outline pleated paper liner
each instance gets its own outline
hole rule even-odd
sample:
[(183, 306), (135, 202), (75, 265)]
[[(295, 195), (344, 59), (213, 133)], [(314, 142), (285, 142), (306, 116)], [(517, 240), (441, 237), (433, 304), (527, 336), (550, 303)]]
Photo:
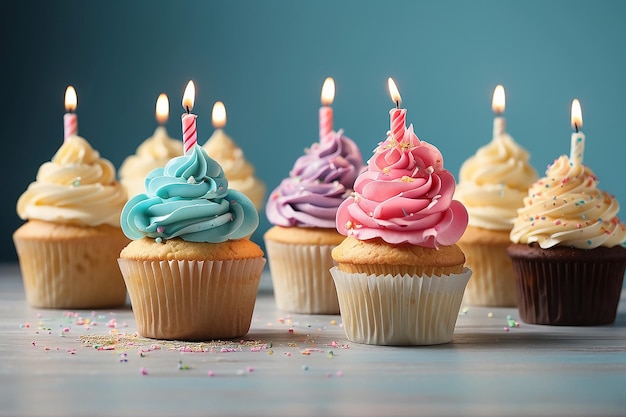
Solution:
[(128, 289), (139, 333), (145, 337), (170, 340), (203, 341), (214, 339), (229, 339), (245, 335), (249, 330), (261, 275), (265, 262), (265, 258), (215, 261), (140, 261), (121, 258), (118, 261)]
[(286, 312), (308, 314), (339, 314), (339, 304), (334, 282), (329, 270), (335, 265), (330, 253), (335, 246), (331, 245), (309, 245), (284, 243), (266, 239), (265, 242), (270, 268), (276, 304), (279, 309)]
[[(621, 293), (626, 262), (626, 249), (619, 247), (612, 248), (597, 248), (585, 251), (572, 248), (562, 248), (543, 250), (545, 256), (526, 256), (509, 250), (515, 271), (519, 298), (518, 305), (520, 317), (524, 322), (533, 324), (580, 326), (602, 325), (614, 323)], [(557, 260), (552, 257), (557, 251), (568, 256)], [(520, 248), (526, 245), (511, 245)]]
[(35, 308), (81, 309), (91, 309), (123, 306), (126, 301), (126, 288), (116, 261), (121, 250), (128, 242), (120, 230), (117, 234), (103, 234), (99, 237), (82, 237), (58, 239), (41, 239), (22, 235), (19, 228), (14, 235), (14, 241), (18, 254), (27, 303)]
[(466, 264), (472, 271), (472, 278), (469, 282), (466, 289), (463, 303), (476, 306), (495, 307), (517, 307), (517, 287), (515, 281), (513, 267), (506, 250), (510, 243), (498, 244), (465, 243), (461, 241), (457, 243), (466, 255)]
[(364, 273), (346, 273), (335, 267), (331, 269), (337, 290), (343, 323), (347, 338), (353, 342), (376, 345), (430, 345), (451, 342), (464, 291), (472, 272), (467, 268), (460, 274), (436, 276), (384, 275), (368, 275)]

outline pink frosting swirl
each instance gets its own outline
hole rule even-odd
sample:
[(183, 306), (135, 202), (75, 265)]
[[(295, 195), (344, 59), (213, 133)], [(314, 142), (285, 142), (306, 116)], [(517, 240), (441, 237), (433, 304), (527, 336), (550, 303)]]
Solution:
[(452, 199), (455, 187), (454, 175), (444, 169), (442, 155), (436, 147), (418, 139), (411, 124), (405, 132), (403, 140), (398, 142), (390, 135), (377, 148), (369, 161), (367, 170), (358, 176), (354, 186), (355, 192), (339, 206), (336, 219), (337, 229), (341, 234), (363, 240), (378, 238), (392, 244), (409, 243), (415, 245), (435, 248), (439, 245), (450, 245), (456, 243), (467, 227), (468, 215), (464, 206), (458, 201)]
[(271, 193), (266, 206), (266, 214), (268, 219), (272, 224), (287, 227), (297, 226), (306, 227), (335, 228), (335, 221), (337, 208), (352, 191), (354, 182), (363, 167), (362, 156), (356, 144), (350, 139), (343, 135), (343, 130), (331, 133), (323, 138), (320, 143), (314, 143), (311, 148), (306, 150), (306, 154), (297, 159), (288, 178), (284, 179), (276, 189)]

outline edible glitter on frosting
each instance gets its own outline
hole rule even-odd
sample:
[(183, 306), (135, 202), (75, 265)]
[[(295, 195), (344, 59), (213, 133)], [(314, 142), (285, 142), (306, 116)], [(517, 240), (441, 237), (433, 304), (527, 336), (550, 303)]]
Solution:
[(42, 164), (38, 171), (36, 179), (20, 197), (17, 203), (17, 214), (24, 220), (31, 219), (68, 224), (73, 224), (89, 226), (108, 225), (119, 227), (119, 216), (127, 197), (124, 187), (116, 181), (115, 168), (111, 162), (101, 157), (84, 138), (77, 136), (69, 136), (50, 161)]
[(270, 195), (266, 207), (266, 214), (268, 219), (272, 224), (285, 227), (306, 227), (335, 228), (335, 220), (338, 207), (353, 190), (354, 181), (363, 168), (362, 156), (356, 144), (350, 139), (343, 135), (343, 129), (326, 135), (319, 143), (315, 142), (305, 154), (297, 159), (288, 178), (284, 179)]
[(363, 240), (378, 238), (392, 244), (408, 243), (421, 246), (435, 248), (439, 245), (451, 245), (457, 242), (466, 229), (468, 218), (467, 210), (459, 201), (453, 200), (455, 185), (454, 176), (443, 167), (443, 158), (437, 147), (418, 139), (411, 124), (404, 133), (403, 139), (398, 143), (388, 132), (387, 139), (379, 145), (368, 162), (367, 170), (360, 174), (356, 180), (353, 195), (342, 203), (337, 211), (336, 226), (341, 234)]
[(128, 238), (135, 239), (149, 237), (162, 240), (179, 237), (186, 241), (215, 243), (247, 237), (258, 227), (258, 213), (249, 198), (242, 193), (228, 188), (228, 182), (220, 165), (208, 156), (199, 145), (194, 145), (188, 153), (170, 160), (165, 167), (153, 170), (145, 179), (146, 192), (134, 197), (124, 206), (121, 217), (122, 229)]
[(518, 210), (518, 216), (515, 220), (510, 236), (513, 243), (529, 244), (536, 241), (542, 249), (546, 249), (555, 246), (567, 246), (582, 249), (592, 249), (600, 246), (611, 247), (622, 244), (626, 238), (626, 228), (617, 216), (620, 207), (615, 197), (597, 188), (598, 180), (591, 169), (580, 163), (573, 163), (564, 154), (548, 167), (545, 177), (538, 180), (530, 187), (524, 201), (524, 206)]
[(537, 178), (537, 173), (529, 162), (529, 153), (520, 146), (505, 132), (501, 132), (489, 143), (477, 150), (476, 154), (467, 159), (461, 166), (458, 184), (454, 196), (467, 208), (469, 215), (469, 225), (491, 230), (510, 231), (517, 214), (517, 209), (521, 207), (529, 187)]

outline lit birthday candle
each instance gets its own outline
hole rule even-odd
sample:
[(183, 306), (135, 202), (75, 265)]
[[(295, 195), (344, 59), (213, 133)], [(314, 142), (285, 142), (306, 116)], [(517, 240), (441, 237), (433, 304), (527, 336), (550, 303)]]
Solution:
[(390, 124), (392, 136), (397, 142), (401, 142), (404, 137), (404, 133), (406, 129), (406, 109), (401, 109), (400, 106), (402, 102), (401, 97), (395, 83), (392, 78), (388, 78), (388, 86), (391, 97), (396, 106), (390, 110)]
[(331, 106), (334, 99), (335, 91), (335, 85), (332, 77), (327, 77), (323, 85), (321, 95), (321, 100), (322, 106), (319, 110), (319, 134), (320, 140), (322, 139), (332, 132), (333, 128), (333, 110)]
[(183, 145), (184, 153), (187, 154), (197, 142), (197, 134), (196, 121), (197, 115), (190, 113), (193, 108), (195, 97), (195, 87), (193, 81), (189, 81), (183, 96), (182, 105), (186, 112), (181, 115), (183, 136)]
[(212, 122), (215, 129), (219, 130), (224, 128), (226, 124), (227, 119), (225, 106), (223, 102), (218, 101), (213, 105), (212, 116)]
[(65, 106), (67, 113), (64, 114), (64, 139), (66, 140), (71, 136), (77, 135), (78, 131), (77, 116), (75, 112), (77, 105), (77, 95), (75, 90), (73, 86), (68, 86), (66, 90), (65, 97)]
[(570, 162), (572, 164), (582, 164), (584, 151), (585, 136), (580, 130), (583, 124), (581, 106), (578, 99), (574, 99), (571, 108), (571, 124), (574, 131), (571, 137)]
[(157, 122), (162, 126), (167, 122), (169, 115), (169, 102), (168, 98), (166, 94), (163, 93), (158, 96), (156, 104), (156, 113), (155, 111)]
[(505, 132), (506, 128), (506, 119), (502, 115), (505, 109), (505, 91), (502, 85), (497, 85), (494, 91), (492, 101), (492, 109), (495, 115), (493, 126), (493, 137), (494, 139), (501, 136)]

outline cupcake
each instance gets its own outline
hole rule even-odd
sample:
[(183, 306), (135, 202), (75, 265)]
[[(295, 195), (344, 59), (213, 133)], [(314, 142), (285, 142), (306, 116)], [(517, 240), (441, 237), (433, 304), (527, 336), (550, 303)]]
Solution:
[[(469, 216), (468, 227), (458, 243), (466, 256), (466, 264), (472, 271), (472, 278), (469, 282), (465, 294), (464, 302), (472, 305), (496, 307), (513, 307), (517, 305), (515, 280), (511, 261), (507, 253), (507, 248), (510, 244), (510, 234), (517, 211), (522, 205), (528, 189), (537, 178), (536, 172), (529, 162), (529, 154), (512, 139), (505, 131), (505, 119), (499, 116), (494, 119), (493, 139), (462, 164), (455, 196), (467, 209)], [(497, 95), (494, 93), (494, 110)]]
[[(170, 138), (165, 127), (162, 125), (155, 130), (153, 135), (145, 140), (137, 149), (135, 154), (127, 157), (123, 162), (119, 169), (120, 181), (127, 191), (130, 198), (145, 191), (145, 181), (147, 174), (156, 168), (163, 167), (171, 158), (182, 155), (182, 144), (180, 140)], [(169, 105), (166, 94), (161, 94), (157, 101), (157, 108), (156, 113), (159, 123), (164, 124), (167, 120), (169, 112)]]
[(88, 309), (122, 306), (126, 300), (126, 289), (116, 262), (119, 252), (129, 241), (120, 230), (119, 216), (127, 197), (124, 187), (116, 181), (116, 172), (111, 162), (101, 157), (84, 138), (71, 134), (50, 161), (43, 164), (39, 169), (36, 179), (20, 197), (17, 203), (17, 213), (26, 223), (15, 231), (13, 238), (19, 259), (27, 301), (32, 307), (41, 308)]
[(579, 132), (572, 135), (572, 151), (570, 157), (562, 155), (548, 167), (545, 177), (540, 179), (531, 186), (515, 221), (510, 236), (512, 244), (508, 249), (515, 270), (519, 297), (518, 304), (521, 319), (527, 323), (553, 325), (573, 325), (577, 326), (611, 324), (615, 319), (626, 266), (626, 249), (623, 245), (626, 235), (626, 228), (618, 218), (619, 204), (613, 195), (598, 189), (598, 179), (590, 168), (581, 163), (585, 136)]
[(337, 290), (343, 324), (348, 339), (354, 342), (379, 345), (424, 345), (445, 343), (451, 340), (464, 291), (471, 273), (464, 265), (466, 257), (456, 243), (466, 228), (468, 217), (464, 205), (452, 199), (456, 182), (452, 174), (443, 168), (443, 157), (436, 147), (417, 138), (411, 124), (407, 129), (403, 122), (396, 129), (397, 113), (405, 109), (393, 109), (392, 114), (392, 130), (384, 141), (378, 145), (365, 170), (356, 180), (353, 195), (340, 204), (336, 219), (336, 228), (347, 238), (331, 252), (338, 265), (331, 270)]
[(213, 111), (213, 123), (216, 129), (212, 135), (203, 147), (209, 156), (221, 165), (229, 182), (229, 187), (233, 189), (241, 192), (251, 199), (256, 209), (261, 210), (263, 206), (266, 190), (265, 184), (255, 176), (255, 169), (246, 159), (242, 150), (223, 130), (226, 122), (226, 115), (224, 106), (222, 102), (216, 102)]
[(362, 156), (356, 144), (340, 131), (332, 132), (306, 150), (305, 154), (297, 159), (288, 177), (282, 181), (278, 187), (271, 192), (266, 207), (267, 218), (274, 226), (267, 231), (264, 236), (277, 308), (287, 312), (313, 314), (339, 314), (339, 307), (336, 290), (329, 269), (334, 265), (331, 255), (331, 250), (345, 239), (336, 231), (335, 222), (337, 208), (351, 192), (356, 177), (363, 167)]
[(164, 167), (153, 170), (146, 178), (146, 192), (133, 197), (124, 207), (121, 217), (122, 229), (132, 241), (120, 254), (119, 265), (128, 289), (139, 333), (146, 337), (162, 339), (194, 341), (240, 337), (248, 332), (250, 325), (258, 287), (265, 261), (262, 250), (247, 238), (258, 227), (258, 214), (251, 201), (244, 194), (228, 188), (228, 182), (220, 165), (209, 157), (199, 145), (193, 145), (184, 155), (171, 159)]

